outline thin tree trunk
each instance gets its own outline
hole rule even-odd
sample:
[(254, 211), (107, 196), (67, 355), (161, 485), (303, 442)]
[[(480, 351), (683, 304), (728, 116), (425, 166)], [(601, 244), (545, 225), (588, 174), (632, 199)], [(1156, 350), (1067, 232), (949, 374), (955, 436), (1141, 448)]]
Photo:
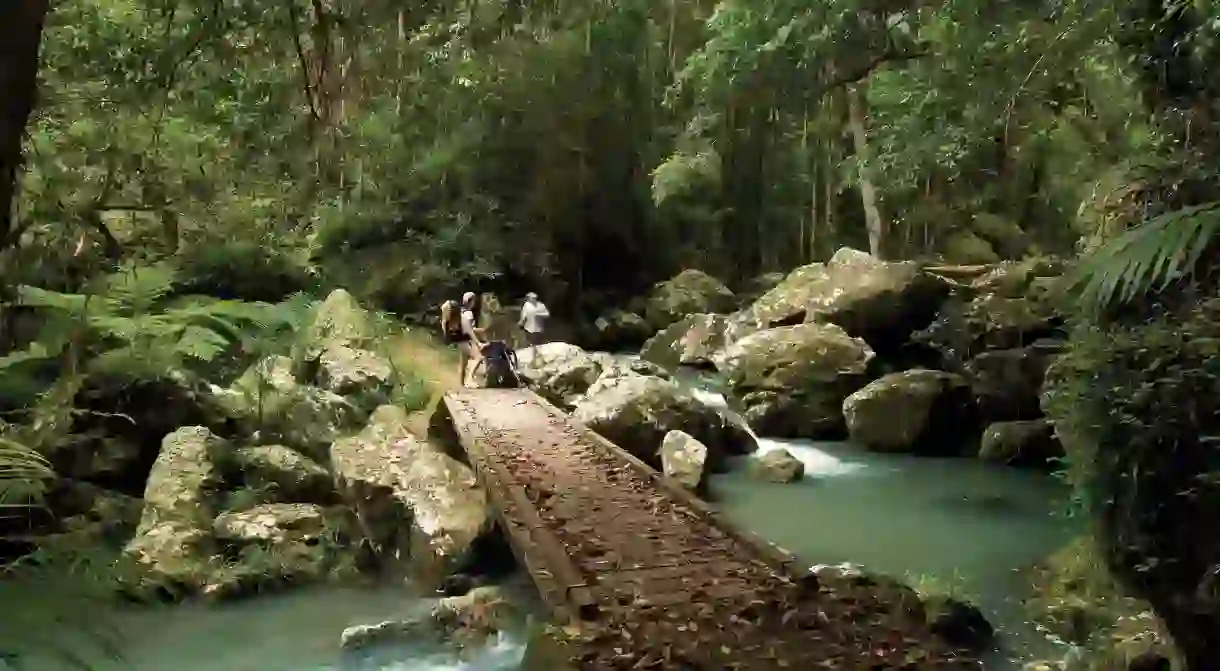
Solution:
[(852, 132), (854, 147), (859, 167), (859, 179), (862, 202), (865, 213), (871, 254), (879, 258), (883, 258), (886, 242), (886, 225), (881, 215), (877, 200), (875, 184), (872, 177), (872, 170), (868, 163), (870, 157), (867, 139), (867, 113), (864, 100), (860, 90), (864, 85), (847, 86), (847, 94), (849, 110), (849, 124)]
[(13, 209), (16, 198), (18, 173), (22, 162), (22, 136), (36, 99), (38, 59), (42, 31), (50, 0), (6, 0), (0, 3), (0, 250), (16, 243), (18, 228), (13, 220)]

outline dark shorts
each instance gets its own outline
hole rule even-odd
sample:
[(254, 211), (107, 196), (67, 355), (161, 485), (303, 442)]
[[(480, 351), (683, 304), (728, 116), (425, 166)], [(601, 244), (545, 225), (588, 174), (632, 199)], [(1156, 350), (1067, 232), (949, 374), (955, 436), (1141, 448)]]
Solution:
[(526, 342), (531, 346), (536, 346), (542, 344), (544, 340), (543, 332), (535, 333), (525, 331)]
[(461, 332), (450, 332), (445, 334), (445, 342), (448, 344), (459, 344), (467, 342), (470, 340), (469, 335)]

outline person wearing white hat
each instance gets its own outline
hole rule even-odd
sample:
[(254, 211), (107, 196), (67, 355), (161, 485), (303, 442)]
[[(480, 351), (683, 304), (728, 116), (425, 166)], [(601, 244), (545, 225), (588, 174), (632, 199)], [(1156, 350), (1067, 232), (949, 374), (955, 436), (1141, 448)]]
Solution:
[(529, 291), (526, 295), (526, 300), (522, 306), (521, 312), (518, 324), (525, 331), (527, 343), (531, 346), (540, 345), (543, 341), (544, 320), (549, 316), (549, 312), (544, 304), (538, 300), (537, 294)]
[(482, 337), (483, 330), (476, 327), (474, 308), (477, 296), (472, 292), (466, 292), (462, 295), (460, 318), (460, 328), (464, 341), (460, 349), (460, 377), (462, 386), (467, 386), (467, 373), (470, 362), (475, 361), (474, 367), (469, 371), (473, 374), (477, 370), (483, 346)]

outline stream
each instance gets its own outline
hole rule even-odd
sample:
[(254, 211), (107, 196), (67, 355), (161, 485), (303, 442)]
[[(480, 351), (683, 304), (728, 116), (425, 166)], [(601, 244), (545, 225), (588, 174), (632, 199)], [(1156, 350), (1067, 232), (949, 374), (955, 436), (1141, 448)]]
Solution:
[[(993, 465), (969, 458), (941, 458), (869, 452), (845, 442), (823, 442), (758, 438), (760, 454), (784, 448), (805, 465), (804, 479), (790, 484), (763, 483), (747, 478), (743, 466), (711, 477), (708, 487), (715, 504), (734, 523), (785, 549), (808, 565), (850, 563), (898, 578), (915, 588), (948, 593), (976, 604), (998, 631), (997, 647), (983, 659), (989, 671), (1017, 670), (1029, 661), (1062, 658), (1068, 650), (1030, 623), (1022, 603), (1032, 589), (1026, 569), (1062, 547), (1079, 532), (1079, 522), (1066, 515), (1071, 491), (1059, 479), (1045, 473)], [(730, 411), (714, 375), (683, 370), (677, 380), (705, 402)]]
[[(1058, 480), (1040, 473), (987, 465), (971, 459), (945, 459), (865, 452), (845, 443), (759, 439), (761, 452), (785, 448), (806, 465), (805, 479), (793, 484), (769, 484), (747, 479), (743, 467), (713, 477), (709, 486), (715, 503), (732, 521), (791, 552), (809, 565), (849, 562), (902, 579), (913, 586), (946, 589), (977, 604), (1000, 632), (1000, 646), (985, 660), (988, 671), (1010, 671), (1031, 660), (1062, 657), (1065, 651), (1029, 624), (1019, 601), (1027, 595), (1030, 582), (1019, 572), (1062, 546), (1073, 535), (1075, 523), (1064, 516), (1068, 491)], [(151, 608), (107, 607), (104, 619), (114, 630), (123, 661), (91, 664), (92, 671), (506, 671), (518, 668), (524, 651), (523, 642), (506, 636), (462, 659), (438, 647), (385, 648), (361, 655), (344, 654), (339, 648), (340, 633), (347, 627), (426, 613), (432, 602), (395, 585), (376, 589), (317, 586), (240, 602)], [(728, 408), (714, 376), (684, 371), (678, 381), (706, 402)], [(14, 613), (33, 603), (46, 606), (47, 595), (36, 585), (14, 590), (10, 584), (0, 596), (0, 612)], [(22, 667), (0, 659), (0, 671), (52, 671), (82, 669), (51, 659), (28, 660)], [(66, 646), (65, 633), (51, 635)]]
[[(438, 643), (421, 643), (410, 646), (382, 646), (356, 652), (343, 652), (339, 646), (341, 633), (349, 626), (427, 615), (435, 600), (416, 597), (402, 586), (352, 587), (318, 585), (246, 600), (216, 604), (198, 603), (157, 607), (100, 607), (87, 618), (72, 621), (53, 637), (56, 648), (76, 652), (88, 662), (88, 671), (508, 671), (518, 668), (524, 651), (524, 640), (506, 635), (461, 659)], [(4, 591), (0, 609), (7, 613), (35, 600), (44, 611), (48, 605), (37, 585), (14, 586), (10, 583)], [(0, 671), (82, 671), (82, 667), (48, 656), (26, 658), (24, 666), (0, 661)], [(101, 637), (120, 652), (122, 658), (109, 660), (96, 643)], [(64, 603), (63, 608), (68, 611), (80, 604)]]

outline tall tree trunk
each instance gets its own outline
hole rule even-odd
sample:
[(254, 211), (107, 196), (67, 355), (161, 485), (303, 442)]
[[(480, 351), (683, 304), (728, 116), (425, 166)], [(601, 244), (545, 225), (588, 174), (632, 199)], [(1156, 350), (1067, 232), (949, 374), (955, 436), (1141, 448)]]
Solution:
[(22, 159), (22, 139), (25, 127), (34, 105), (37, 89), (38, 56), (44, 20), (48, 10), (49, 0), (6, 0), (0, 3), (0, 250), (15, 243), (18, 230), (13, 219), (13, 208), (17, 191), (17, 178)]
[(883, 258), (886, 247), (886, 225), (881, 215), (877, 201), (875, 184), (872, 178), (872, 170), (869, 164), (870, 155), (868, 146), (866, 121), (867, 117), (866, 103), (859, 89), (864, 87), (864, 83), (847, 87), (847, 94), (849, 110), (849, 124), (852, 132), (854, 147), (859, 167), (859, 182), (869, 240), (870, 253), (879, 258)]

